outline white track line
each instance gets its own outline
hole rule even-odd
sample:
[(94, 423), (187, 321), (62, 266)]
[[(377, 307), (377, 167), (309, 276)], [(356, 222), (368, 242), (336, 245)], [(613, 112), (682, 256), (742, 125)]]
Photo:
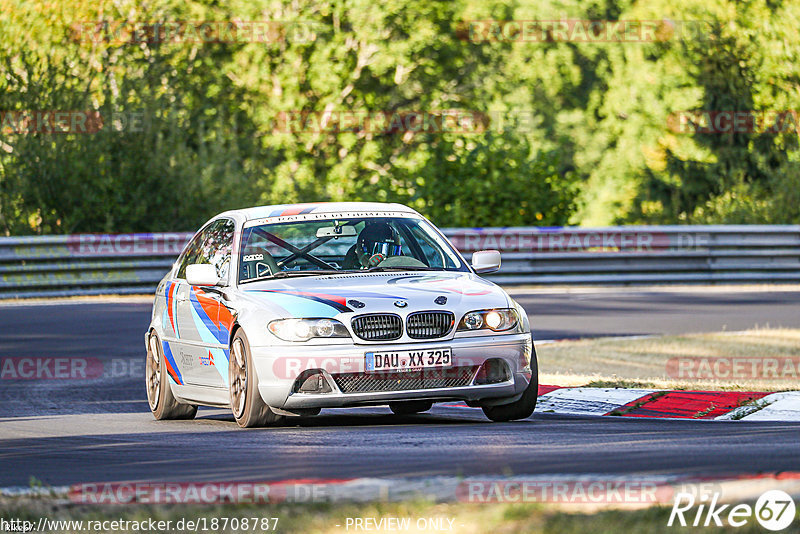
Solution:
[(770, 394), (758, 400), (751, 405), (742, 406), (715, 418), (717, 420), (733, 420), (737, 419), (749, 421), (800, 421), (800, 391), (794, 391), (792, 392), (783, 392)]
[(604, 415), (630, 402), (634, 401), (658, 390), (640, 389), (581, 388), (560, 388), (539, 397), (535, 411), (539, 413), (547, 413), (551, 412), (561, 414), (588, 415)]

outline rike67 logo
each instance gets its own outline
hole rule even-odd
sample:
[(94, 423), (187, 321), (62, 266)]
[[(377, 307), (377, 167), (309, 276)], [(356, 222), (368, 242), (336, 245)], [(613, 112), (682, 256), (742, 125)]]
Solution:
[(780, 531), (789, 527), (795, 519), (796, 507), (792, 497), (782, 490), (770, 490), (761, 495), (753, 506), (746, 504), (731, 505), (718, 503), (720, 494), (714, 492), (709, 503), (708, 495), (702, 496), (696, 510), (692, 514), (692, 509), (697, 503), (696, 496), (688, 493), (680, 493), (676, 495), (668, 522), (668, 526), (701, 526), (706, 527), (713, 526), (722, 527), (727, 525), (734, 527), (742, 527), (754, 519), (764, 528), (771, 531)]

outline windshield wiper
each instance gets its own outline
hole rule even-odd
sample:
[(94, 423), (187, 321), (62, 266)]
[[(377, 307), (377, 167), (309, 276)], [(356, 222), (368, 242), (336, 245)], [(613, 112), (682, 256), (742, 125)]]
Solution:
[(440, 271), (445, 269), (429, 267), (409, 266), (405, 267), (399, 266), (376, 266), (360, 272), (370, 272), (393, 271)]
[(295, 276), (295, 275), (304, 276), (332, 275), (345, 273), (350, 271), (330, 270), (325, 270), (321, 269), (317, 270), (280, 271), (271, 276), (270, 278), (285, 278)]
[(288, 278), (295, 276), (305, 276), (332, 275), (352, 272), (354, 271), (324, 270), (303, 270), (293, 271), (280, 271), (272, 275), (264, 276), (240, 281), (241, 284), (259, 281)]
[(289, 278), (296, 276), (322, 276), (357, 273), (382, 272), (423, 271), (440, 271), (445, 269), (413, 266), (403, 267), (399, 266), (393, 267), (389, 266), (385, 267), (377, 266), (372, 268), (364, 270), (300, 270), (294, 271), (290, 270), (284, 271), (280, 271), (272, 275), (254, 278), (240, 281), (241, 284), (260, 281)]

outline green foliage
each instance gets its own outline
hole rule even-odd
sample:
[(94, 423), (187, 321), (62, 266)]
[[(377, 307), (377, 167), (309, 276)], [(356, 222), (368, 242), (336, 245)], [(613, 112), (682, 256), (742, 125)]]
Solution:
[[(0, 232), (5, 234), (190, 230), (221, 210), (255, 204), (347, 200), (399, 201), (413, 206), (442, 226), (713, 222), (800, 222), (797, 130), (726, 133), (676, 132), (669, 124), (672, 113), (693, 110), (797, 110), (800, 40), (793, 23), (800, 15), (797, 3), (761, 0), (741, 4), (726, 0), (675, 2), (626, 0), (481, 2), (268, 0), (117, 2), (0, 0), (0, 111), (77, 110), (101, 113), (104, 127), (96, 133), (14, 133), (0, 128)], [(499, 20), (657, 20), (668, 38), (654, 42), (470, 42), (464, 21)], [(303, 31), (274, 42), (116, 42), (111, 28), (97, 40), (81, 39), (75, 23), (97, 21), (279, 21)], [(456, 109), (490, 119), (475, 131), (426, 132), (285, 128), (286, 112), (319, 117), (325, 111), (441, 113)]]
[(564, 225), (575, 209), (577, 183), (572, 173), (561, 174), (558, 152), (531, 154), (529, 143), (509, 133), (498, 135), (489, 135), (477, 141), (459, 139), (435, 148), (424, 166), (426, 174), (418, 178), (408, 203), (420, 211), (427, 213), (436, 221), (446, 221), (449, 226), (507, 226)]
[[(8, 233), (54, 233), (84, 231), (191, 230), (216, 211), (247, 201), (247, 166), (257, 150), (249, 122), (236, 103), (241, 93), (215, 66), (230, 57), (231, 51), (219, 46), (149, 48), (77, 42), (71, 39), (70, 21), (65, 21), (57, 11), (31, 17), (32, 8), (17, 4), (14, 10), (3, 9), (4, 16), (16, 18), (25, 28), (23, 40), (8, 44), (16, 47), (3, 61), (4, 86), (0, 96), (0, 109), (19, 111), (54, 110), (97, 111), (102, 117), (102, 129), (93, 133), (43, 133), (3, 135), (6, 149), (0, 157), (0, 222)], [(139, 15), (145, 20), (176, 19), (181, 13), (157, 10)], [(97, 20), (92, 10), (73, 20)], [(225, 100), (218, 97), (222, 86), (227, 93)]]
[(766, 119), (764, 123), (741, 131), (705, 133), (701, 130), (695, 133), (663, 136), (657, 148), (659, 162), (644, 171), (634, 208), (624, 220), (652, 222), (725, 223), (800, 223), (800, 210), (797, 205), (797, 177), (798, 131), (796, 121), (790, 129), (780, 127), (782, 112), (797, 110), (799, 73), (796, 62), (800, 41), (791, 21), (798, 14), (798, 5), (788, 2), (752, 2), (733, 5), (726, 2), (716, 2), (698, 9), (698, 17), (705, 21), (702, 32), (664, 54), (676, 56), (672, 61), (682, 64), (697, 95), (684, 109), (715, 111), (752, 111), (754, 116)]

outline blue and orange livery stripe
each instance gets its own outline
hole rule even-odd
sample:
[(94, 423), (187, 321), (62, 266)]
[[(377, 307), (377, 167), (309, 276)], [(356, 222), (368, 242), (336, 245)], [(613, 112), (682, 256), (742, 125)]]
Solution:
[(277, 217), (306, 214), (311, 212), (319, 206), (316, 204), (309, 205), (305, 204), (301, 204), (287, 208), (282, 208), (272, 211), (269, 215), (269, 217)]
[(177, 365), (175, 361), (168, 342), (162, 342), (163, 351), (165, 358), (166, 367), (169, 375), (178, 385), (183, 385), (183, 380)]
[(323, 293), (317, 293), (287, 290), (256, 290), (254, 291), (265, 293), (272, 293), (290, 295), (315, 301), (329, 306), (340, 312), (352, 312), (353, 310), (347, 306), (347, 299), (353, 298), (357, 299), (364, 298), (397, 299), (401, 299), (404, 297), (388, 294), (359, 291), (348, 291), (340, 292), (336, 295)]
[(207, 296), (203, 290), (198, 288), (192, 288), (190, 300), (197, 314), (201, 319), (206, 327), (220, 343), (227, 344), (229, 340), (233, 320), (233, 316), (228, 308), (214, 299)]
[(218, 313), (219, 303), (214, 299), (206, 296), (205, 292), (201, 289), (197, 289), (193, 288), (192, 295), (193, 299), (192, 302), (201, 317), (203, 317), (203, 312), (213, 323), (217, 329), (219, 328)]
[(228, 343), (230, 335), (234, 321), (234, 317), (229, 308), (225, 304), (220, 304), (219, 309), (218, 318), (221, 330), (224, 330), (226, 334), (226, 338), (224, 339), (223, 343)]
[(287, 290), (259, 290), (260, 292), (284, 294), (291, 295), (312, 300), (330, 306), (340, 312), (351, 312), (353, 310), (347, 306), (346, 298), (342, 296), (320, 293), (315, 293)]
[(168, 282), (165, 290), (166, 304), (168, 315), (173, 331), (176, 331), (173, 310), (174, 295), (178, 284), (172, 282)]
[[(204, 297), (200, 297), (194, 289), (190, 293), (190, 303), (203, 325), (196, 324), (197, 329), (204, 328), (213, 335), (214, 339), (219, 340), (219, 327), (216, 319), (217, 313), (217, 303), (212, 301), (213, 306), (208, 303), (210, 299)], [(205, 303), (200, 303), (200, 298), (202, 298)]]

